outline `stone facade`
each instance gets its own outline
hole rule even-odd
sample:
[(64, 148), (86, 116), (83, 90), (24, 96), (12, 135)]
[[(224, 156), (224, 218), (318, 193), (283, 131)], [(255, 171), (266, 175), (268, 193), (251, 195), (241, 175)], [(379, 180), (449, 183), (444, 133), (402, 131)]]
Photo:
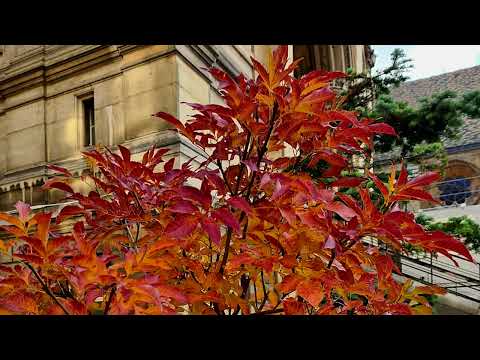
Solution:
[[(480, 119), (474, 119), (466, 118), (463, 125), (458, 131), (457, 138), (453, 139), (441, 139), (448, 154), (448, 164), (445, 170), (444, 181), (451, 181), (461, 178), (469, 181), (468, 191), (471, 193), (465, 201), (465, 205), (476, 205), (480, 204)], [(399, 87), (392, 89), (392, 96), (399, 101), (404, 101), (413, 107), (418, 106), (420, 99), (431, 96), (434, 94), (449, 90), (456, 92), (459, 96), (467, 92), (474, 91), (480, 91), (480, 66), (473, 67), (459, 70), (419, 80), (406, 82)], [(441, 189), (433, 186), (432, 191), (433, 195), (438, 197), (441, 193)], [(430, 207), (433, 205), (424, 203), (421, 208)], [(463, 197), (459, 195), (459, 202), (463, 201)]]
[[(40, 186), (52, 174), (45, 165), (54, 164), (65, 167), (79, 175), (88, 168), (80, 152), (87, 148), (84, 100), (93, 97), (95, 143), (112, 147), (122, 143), (139, 157), (152, 143), (172, 148), (170, 156), (178, 156), (182, 162), (193, 155), (200, 155), (197, 149), (173, 132), (169, 131), (167, 124), (151, 116), (154, 112), (165, 111), (184, 119), (192, 113), (183, 102), (220, 103), (221, 99), (208, 73), (203, 69), (214, 64), (233, 75), (242, 72), (250, 77), (254, 75), (250, 55), (264, 62), (274, 45), (78, 45), (2, 45), (0, 55), (0, 211), (11, 210), (14, 203), (21, 200), (37, 205), (59, 201), (58, 194), (40, 191)], [(327, 56), (329, 60), (325, 63), (329, 70), (345, 70), (349, 65), (359, 69), (368, 69), (369, 47), (362, 45), (336, 46), (332, 45), (304, 46), (290, 45), (290, 57), (308, 55), (308, 65), (316, 68), (323, 64), (319, 59)]]

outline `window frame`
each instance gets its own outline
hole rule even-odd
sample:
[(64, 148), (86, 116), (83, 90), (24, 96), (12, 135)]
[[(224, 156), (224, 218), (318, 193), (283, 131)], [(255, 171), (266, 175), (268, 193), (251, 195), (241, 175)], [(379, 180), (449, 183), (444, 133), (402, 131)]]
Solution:
[[(89, 91), (89, 92), (76, 96), (77, 106), (78, 142), (79, 146), (79, 150), (89, 149), (95, 147), (97, 141), (96, 134), (95, 107), (95, 99), (93, 91)], [(87, 121), (85, 110), (85, 102), (90, 100), (94, 103), (92, 104), (93, 126), (89, 131), (89, 138), (87, 138), (87, 126), (90, 127)], [(92, 137), (91, 133), (93, 129), (93, 138), (94, 142), (92, 145)]]

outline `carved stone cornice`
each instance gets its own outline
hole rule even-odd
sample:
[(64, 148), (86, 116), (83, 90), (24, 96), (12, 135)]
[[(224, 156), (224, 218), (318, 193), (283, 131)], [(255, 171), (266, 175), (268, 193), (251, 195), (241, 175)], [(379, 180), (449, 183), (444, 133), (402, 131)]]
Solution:
[(39, 84), (54, 82), (64, 78), (86, 70), (103, 62), (108, 61), (112, 61), (121, 56), (116, 46), (106, 45), (80, 45), (78, 46), (44, 46), (28, 53), (24, 56), (10, 60), (7, 66), (0, 69), (0, 96), (7, 96)]
[(211, 82), (213, 80), (210, 74), (205, 69), (213, 66), (217, 66), (231, 76), (237, 76), (240, 72), (219, 49), (216, 45), (175, 45), (176, 51), (200, 73)]

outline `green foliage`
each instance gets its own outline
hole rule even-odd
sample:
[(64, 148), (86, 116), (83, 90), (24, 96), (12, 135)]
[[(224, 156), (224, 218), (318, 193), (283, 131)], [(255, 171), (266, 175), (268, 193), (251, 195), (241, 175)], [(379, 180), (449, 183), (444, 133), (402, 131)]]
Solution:
[(438, 295), (432, 294), (425, 294), (427, 295), (423, 295), (428, 301), (430, 305), (432, 308), (432, 315), (438, 315), (438, 311), (437, 306), (439, 298)]
[(363, 115), (367, 114), (370, 103), (383, 95), (389, 94), (391, 86), (398, 86), (407, 80), (406, 72), (413, 67), (411, 59), (408, 59), (402, 49), (395, 49), (391, 55), (391, 64), (384, 69), (378, 70), (373, 76), (365, 73), (356, 73), (351, 69), (346, 73), (349, 75), (345, 83), (346, 89), (343, 94), (347, 96), (346, 100), (344, 104), (346, 109), (359, 111)]
[(439, 171), (443, 177), (445, 174), (445, 169), (448, 163), (448, 156), (444, 146), (442, 142), (428, 143), (423, 142), (420, 144), (415, 145), (412, 151), (412, 156), (409, 160), (413, 163), (418, 164), (420, 172), (435, 171)]
[(471, 118), (480, 118), (480, 91), (473, 91), (463, 95), (462, 100), (462, 109), (461, 107), (462, 112)]
[(458, 129), (466, 116), (472, 118), (480, 117), (480, 91), (475, 91), (463, 94), (459, 97), (454, 91), (445, 91), (419, 100), (418, 107), (414, 108), (405, 102), (394, 100), (390, 94), (390, 90), (408, 80), (407, 71), (413, 67), (412, 60), (407, 58), (402, 49), (395, 49), (391, 55), (391, 63), (388, 67), (376, 71), (375, 75), (365, 74), (358, 74), (352, 71), (348, 72), (348, 77), (344, 84), (346, 88), (342, 95), (346, 96), (344, 104), (347, 109), (357, 111), (363, 116), (376, 119), (390, 125), (396, 130), (398, 137), (378, 136), (376, 142), (376, 150), (380, 152), (388, 152), (398, 147), (402, 157), (413, 154), (415, 147), (423, 143), (438, 143), (442, 137), (455, 138)]
[(433, 218), (425, 215), (426, 214), (421, 214), (416, 217), (417, 223), (421, 224), (429, 231), (439, 230), (447, 233), (462, 239), (465, 244), (473, 251), (480, 252), (480, 225), (466, 216), (457, 217), (453, 217), (444, 222), (435, 222)]
[(395, 128), (398, 135), (397, 139), (393, 137), (387, 138), (383, 136), (377, 140), (377, 150), (384, 152), (389, 151), (398, 146), (400, 147), (402, 156), (411, 154), (417, 144), (439, 142), (442, 137), (455, 138), (458, 128), (463, 124), (463, 120), (465, 115), (462, 111), (463, 102), (457, 99), (457, 95), (451, 91), (444, 91), (444, 92), (436, 94), (429, 98), (424, 98), (419, 100), (419, 105), (416, 109), (410, 106), (405, 102), (401, 102), (395, 101), (390, 95), (384, 95), (378, 99), (370, 116), (379, 119)]

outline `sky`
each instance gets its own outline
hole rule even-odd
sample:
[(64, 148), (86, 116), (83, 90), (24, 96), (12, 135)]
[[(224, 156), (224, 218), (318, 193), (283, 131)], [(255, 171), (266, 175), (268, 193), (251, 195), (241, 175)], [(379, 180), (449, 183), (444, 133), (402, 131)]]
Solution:
[(415, 80), (474, 66), (480, 65), (480, 45), (372, 45), (376, 56), (376, 61), (374, 69), (383, 68), (389, 65), (390, 55), (395, 48), (403, 48), (408, 58), (412, 58), (414, 67), (408, 74), (411, 80)]

